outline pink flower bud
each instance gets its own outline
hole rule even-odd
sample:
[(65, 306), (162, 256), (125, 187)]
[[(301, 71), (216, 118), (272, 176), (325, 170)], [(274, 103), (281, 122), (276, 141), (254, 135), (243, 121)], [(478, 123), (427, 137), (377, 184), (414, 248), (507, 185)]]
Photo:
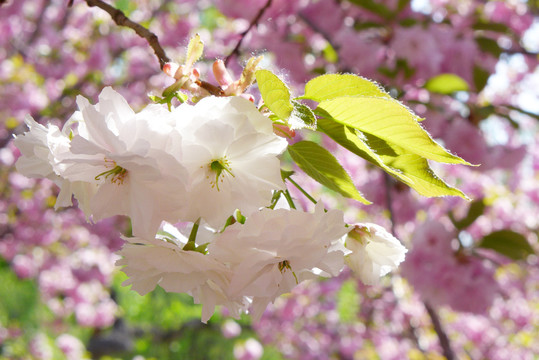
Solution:
[(174, 77), (177, 70), (178, 70), (179, 66), (179, 65), (175, 63), (169, 62), (170, 63), (166, 63), (163, 67), (163, 72), (167, 75), (171, 77)]
[(224, 87), (226, 87), (230, 85), (233, 81), (233, 80), (227, 70), (223, 61), (219, 59), (217, 59), (213, 64), (213, 71), (215, 78), (219, 84), (220, 85)]
[(253, 95), (249, 94), (240, 94), (240, 96), (252, 102), (253, 104), (255, 101), (255, 99)]
[(273, 123), (273, 132), (277, 135), (281, 137), (287, 138), (291, 138), (295, 137), (295, 131), (287, 126), (283, 124), (279, 124)]

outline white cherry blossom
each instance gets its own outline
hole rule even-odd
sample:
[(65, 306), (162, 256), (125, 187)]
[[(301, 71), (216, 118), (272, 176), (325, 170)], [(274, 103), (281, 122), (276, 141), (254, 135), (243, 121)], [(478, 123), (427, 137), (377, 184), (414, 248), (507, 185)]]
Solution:
[(371, 285), (376, 284), (381, 276), (385, 275), (391, 271), (397, 269), (400, 263), (404, 261), (407, 250), (397, 239), (382, 227), (376, 224), (368, 223), (363, 224), (356, 224), (348, 234), (345, 245), (352, 252), (345, 257), (346, 263), (359, 277), (364, 284)]
[[(182, 250), (188, 240), (177, 231), (173, 231), (179, 238), (158, 235), (155, 239), (149, 240), (137, 237), (131, 238), (124, 238), (126, 242), (118, 254), (124, 257), (117, 261), (117, 265), (125, 265), (122, 271), (130, 277), (122, 285), (132, 285), (132, 289), (143, 295), (153, 290), (157, 284), (169, 292), (187, 293), (194, 297), (195, 303), (202, 304), (202, 321), (207, 322), (214, 312), (215, 306), (220, 305), (227, 307), (233, 317), (238, 318), (248, 305), (248, 299), (240, 296), (232, 299), (227, 295), (231, 274), (230, 269), (210, 255), (195, 251)], [(205, 235), (206, 239), (212, 235)]]
[(195, 221), (201, 216), (211, 227), (218, 228), (223, 226), (226, 219), (237, 209), (247, 215), (269, 204), (272, 196), (272, 191), (285, 188), (280, 173), (280, 161), (278, 157), (286, 148), (287, 142), (273, 133), (271, 120), (261, 114), (251, 102), (241, 97), (206, 97), (193, 106), (184, 103), (173, 111), (183, 138), (182, 160), (189, 172), (190, 177), (188, 207), (185, 220)]
[(44, 126), (36, 122), (30, 115), (25, 116), (25, 122), (29, 130), (25, 133), (15, 137), (14, 142), (21, 152), (21, 157), (17, 160), (16, 165), (17, 170), (22, 174), (28, 177), (39, 178), (46, 178), (53, 181), (60, 188), (60, 192), (55, 203), (55, 209), (72, 205), (72, 195), (75, 194), (81, 208), (87, 208), (88, 204), (86, 195), (95, 192), (96, 188), (90, 184), (85, 183), (78, 181), (72, 182), (63, 178), (55, 173), (53, 165), (58, 162), (58, 157), (65, 153), (69, 152), (70, 141), (69, 136), (65, 134), (56, 126), (52, 124), (48, 124)]
[(234, 297), (242, 295), (253, 297), (253, 318), (258, 319), (268, 304), (281, 294), (288, 292), (301, 281), (313, 278), (319, 273), (335, 276), (339, 274), (344, 264), (342, 249), (334, 245), (347, 231), (344, 224), (342, 211), (334, 210), (325, 212), (321, 205), (317, 205), (314, 213), (286, 209), (271, 210), (266, 208), (252, 214), (243, 225), (237, 224), (227, 227), (224, 231), (208, 248), (209, 252), (219, 260), (229, 265), (233, 272), (231, 283), (228, 290), (230, 295)]
[(72, 182), (79, 181), (95, 185), (97, 189), (94, 193), (88, 194), (89, 213), (94, 221), (114, 215), (126, 215), (131, 218), (133, 225), (133, 233), (139, 236), (152, 237), (163, 220), (177, 221), (181, 214), (181, 209), (178, 205), (185, 201), (187, 174), (180, 162), (181, 150), (181, 137), (174, 127), (175, 121), (166, 109), (157, 105), (148, 106), (139, 113), (133, 111), (122, 96), (110, 88), (105, 88), (99, 96), (99, 104), (91, 105), (86, 98), (78, 96), (77, 101), (80, 111), (77, 117), (79, 121), (71, 121), (64, 132), (71, 129), (70, 151), (62, 154), (54, 165), (56, 173)]

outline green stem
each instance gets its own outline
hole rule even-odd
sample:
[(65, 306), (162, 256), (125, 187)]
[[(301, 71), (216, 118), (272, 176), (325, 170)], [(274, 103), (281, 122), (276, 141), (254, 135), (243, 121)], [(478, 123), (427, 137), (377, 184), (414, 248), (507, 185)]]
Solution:
[(287, 177), (286, 180), (290, 181), (296, 188), (312, 202), (317, 205), (317, 201), (310, 195), (298, 184), (290, 177)]
[(193, 227), (189, 236), (188, 243), (194, 244), (196, 239), (196, 237), (201, 219), (199, 217), (196, 222), (193, 225)]
[(292, 198), (288, 190), (288, 189), (284, 191), (283, 194), (285, 197), (291, 209), (296, 209), (296, 207)]

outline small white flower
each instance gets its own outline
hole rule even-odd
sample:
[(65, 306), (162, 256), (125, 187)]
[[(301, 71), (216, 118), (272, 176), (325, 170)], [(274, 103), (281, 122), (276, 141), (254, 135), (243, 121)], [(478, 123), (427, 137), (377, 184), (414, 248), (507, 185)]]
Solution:
[(201, 216), (211, 227), (218, 228), (224, 225), (225, 220), (238, 208), (245, 216), (269, 204), (274, 190), (285, 188), (280, 173), (280, 162), (277, 156), (285, 150), (287, 142), (273, 133), (271, 120), (261, 114), (251, 102), (241, 97), (206, 97), (193, 106), (184, 103), (173, 111), (184, 141), (182, 163), (188, 168), (190, 176), (188, 208), (185, 220), (195, 221)]
[(398, 267), (400, 263), (404, 261), (407, 250), (399, 241), (382, 227), (378, 225), (369, 223), (357, 224), (349, 233), (346, 240), (346, 247), (353, 252), (344, 258), (347, 264), (359, 277), (364, 284), (371, 285), (376, 284), (381, 276), (385, 275)]
[(72, 193), (79, 201), (79, 206), (83, 208), (87, 207), (87, 203), (85, 194), (95, 192), (95, 187), (77, 181), (73, 182), (63, 178), (54, 172), (54, 165), (58, 162), (58, 158), (69, 151), (70, 141), (68, 136), (61, 131), (57, 126), (49, 124), (44, 126), (36, 122), (30, 115), (25, 116), (25, 122), (28, 127), (29, 131), (15, 138), (14, 143), (21, 152), (21, 157), (17, 160), (16, 165), (17, 170), (22, 174), (28, 177), (39, 178), (46, 178), (53, 181), (56, 185), (60, 187), (60, 192), (55, 204), (55, 208), (63, 207), (72, 205)]
[(317, 205), (314, 213), (281, 209), (276, 210), (264, 209), (251, 215), (244, 225), (237, 224), (227, 227), (224, 231), (208, 248), (210, 254), (229, 265), (233, 272), (229, 293), (234, 297), (242, 295), (253, 297), (253, 318), (258, 319), (268, 304), (281, 294), (288, 292), (301, 281), (315, 277), (319, 273), (337, 276), (343, 267), (343, 251), (334, 243), (347, 232), (343, 219), (342, 211), (332, 210), (326, 213), (321, 205)]
[(179, 160), (181, 153), (181, 136), (174, 129), (175, 121), (167, 110), (160, 106), (155, 105), (147, 107), (139, 113), (135, 113), (120, 94), (107, 87), (100, 93), (98, 105), (91, 105), (84, 97), (78, 97), (77, 101), (80, 111), (74, 115), (75, 120), (68, 123), (64, 132), (71, 131), (70, 151), (62, 153), (54, 165), (54, 170), (62, 177), (73, 182), (79, 181), (94, 186), (95, 190), (85, 195), (89, 205), (85, 212), (96, 221), (114, 215), (128, 215), (131, 219), (135, 236), (153, 237), (163, 220), (174, 222), (181, 216), (181, 209), (178, 205), (185, 201), (187, 173)]
[[(228, 308), (232, 316), (238, 318), (247, 306), (247, 299), (240, 297), (231, 300), (226, 293), (230, 281), (231, 271), (223, 264), (210, 255), (195, 251), (182, 250), (188, 240), (177, 231), (171, 231), (179, 237), (177, 238), (161, 236), (151, 240), (140, 238), (124, 238), (126, 242), (118, 254), (124, 257), (115, 264), (125, 266), (122, 270), (130, 277), (122, 285), (132, 285), (132, 289), (143, 295), (153, 290), (157, 284), (168, 292), (187, 293), (193, 296), (195, 303), (203, 304), (202, 321), (206, 322), (212, 315), (216, 305), (223, 305)], [(208, 239), (212, 235), (206, 234), (204, 238)], [(168, 224), (169, 230), (172, 225)]]

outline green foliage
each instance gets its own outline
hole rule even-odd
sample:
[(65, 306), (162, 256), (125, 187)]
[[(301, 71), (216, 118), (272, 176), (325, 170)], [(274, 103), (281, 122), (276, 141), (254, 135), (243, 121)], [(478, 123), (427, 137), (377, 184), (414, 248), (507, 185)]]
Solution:
[(357, 200), (365, 204), (371, 204), (361, 194), (356, 188), (349, 175), (329, 151), (317, 144), (311, 141), (301, 141), (288, 147), (288, 151), (292, 158), (301, 169), (319, 183), (343, 195), (343, 196)]
[(0, 303), (0, 324), (6, 324), (14, 322), (24, 324), (30, 327), (38, 327), (39, 316), (38, 315), (39, 294), (37, 286), (34, 281), (18, 279), (16, 275), (11, 270), (9, 266), (5, 261), (1, 261), (0, 266), (0, 299), (3, 299)]
[(313, 100), (319, 102), (345, 96), (375, 96), (379, 97), (390, 98), (390, 95), (385, 92), (379, 85), (362, 77), (351, 74), (327, 74), (315, 78), (309, 81), (305, 87), (305, 95), (299, 98)]
[(466, 81), (460, 77), (454, 74), (447, 73), (435, 76), (429, 79), (426, 83), (424, 87), (429, 91), (438, 93), (443, 94), (451, 94), (458, 91), (468, 91), (469, 87)]
[(476, 92), (480, 92), (486, 85), (490, 76), (490, 73), (486, 70), (479, 66), (475, 65), (473, 69), (473, 79), (475, 87)]
[(371, 12), (379, 16), (384, 19), (391, 19), (394, 15), (392, 11), (384, 5), (377, 1), (371, 0), (349, 0), (350, 2)]
[(285, 121), (289, 118), (295, 108), (291, 102), (290, 89), (280, 80), (278, 76), (267, 70), (258, 70), (255, 74), (260, 92), (265, 104), (276, 116)]
[(316, 130), (316, 126), (317, 120), (315, 115), (313, 111), (307, 106), (293, 99), (292, 102), (294, 109), (291, 116), (288, 121), (289, 125), (294, 129), (299, 128), (307, 128), (312, 130)]
[(448, 185), (433, 173), (428, 164), (427, 160), (417, 155), (408, 153), (398, 146), (391, 146), (386, 142), (372, 135), (362, 133), (350, 127), (346, 127), (338, 123), (325, 119), (319, 119), (318, 124), (320, 129), (342, 146), (373, 164), (379, 167), (386, 172), (414, 189), (421, 195), (431, 197), (452, 195), (456, 196), (467, 197), (461, 191)]
[(429, 135), (418, 123), (414, 114), (401, 104), (391, 99), (374, 97), (345, 97), (320, 102), (318, 109), (323, 110), (318, 113), (338, 122), (379, 138), (392, 145), (398, 146), (410, 153), (419, 155), (425, 158), (445, 163), (462, 164), (470, 164), (460, 158), (451, 154), (433, 140)]
[(522, 234), (509, 230), (501, 230), (492, 233), (485, 236), (478, 245), (478, 247), (493, 250), (513, 260), (525, 260), (528, 255), (534, 254), (534, 251), (527, 240)]
[(452, 212), (448, 214), (456, 229), (462, 230), (473, 224), (477, 218), (483, 215), (486, 205), (482, 198), (471, 202), (468, 212), (466, 216), (460, 220), (456, 220)]
[(356, 288), (357, 280), (349, 279), (343, 283), (337, 295), (337, 303), (336, 308), (338, 312), (339, 316), (341, 322), (346, 323), (353, 323), (357, 321), (357, 317), (360, 310), (360, 306), (361, 298)]
[(503, 51), (498, 44), (496, 40), (490, 38), (484, 37), (477, 37), (476, 41), (481, 51), (489, 53), (495, 56), (495, 57), (499, 57)]

